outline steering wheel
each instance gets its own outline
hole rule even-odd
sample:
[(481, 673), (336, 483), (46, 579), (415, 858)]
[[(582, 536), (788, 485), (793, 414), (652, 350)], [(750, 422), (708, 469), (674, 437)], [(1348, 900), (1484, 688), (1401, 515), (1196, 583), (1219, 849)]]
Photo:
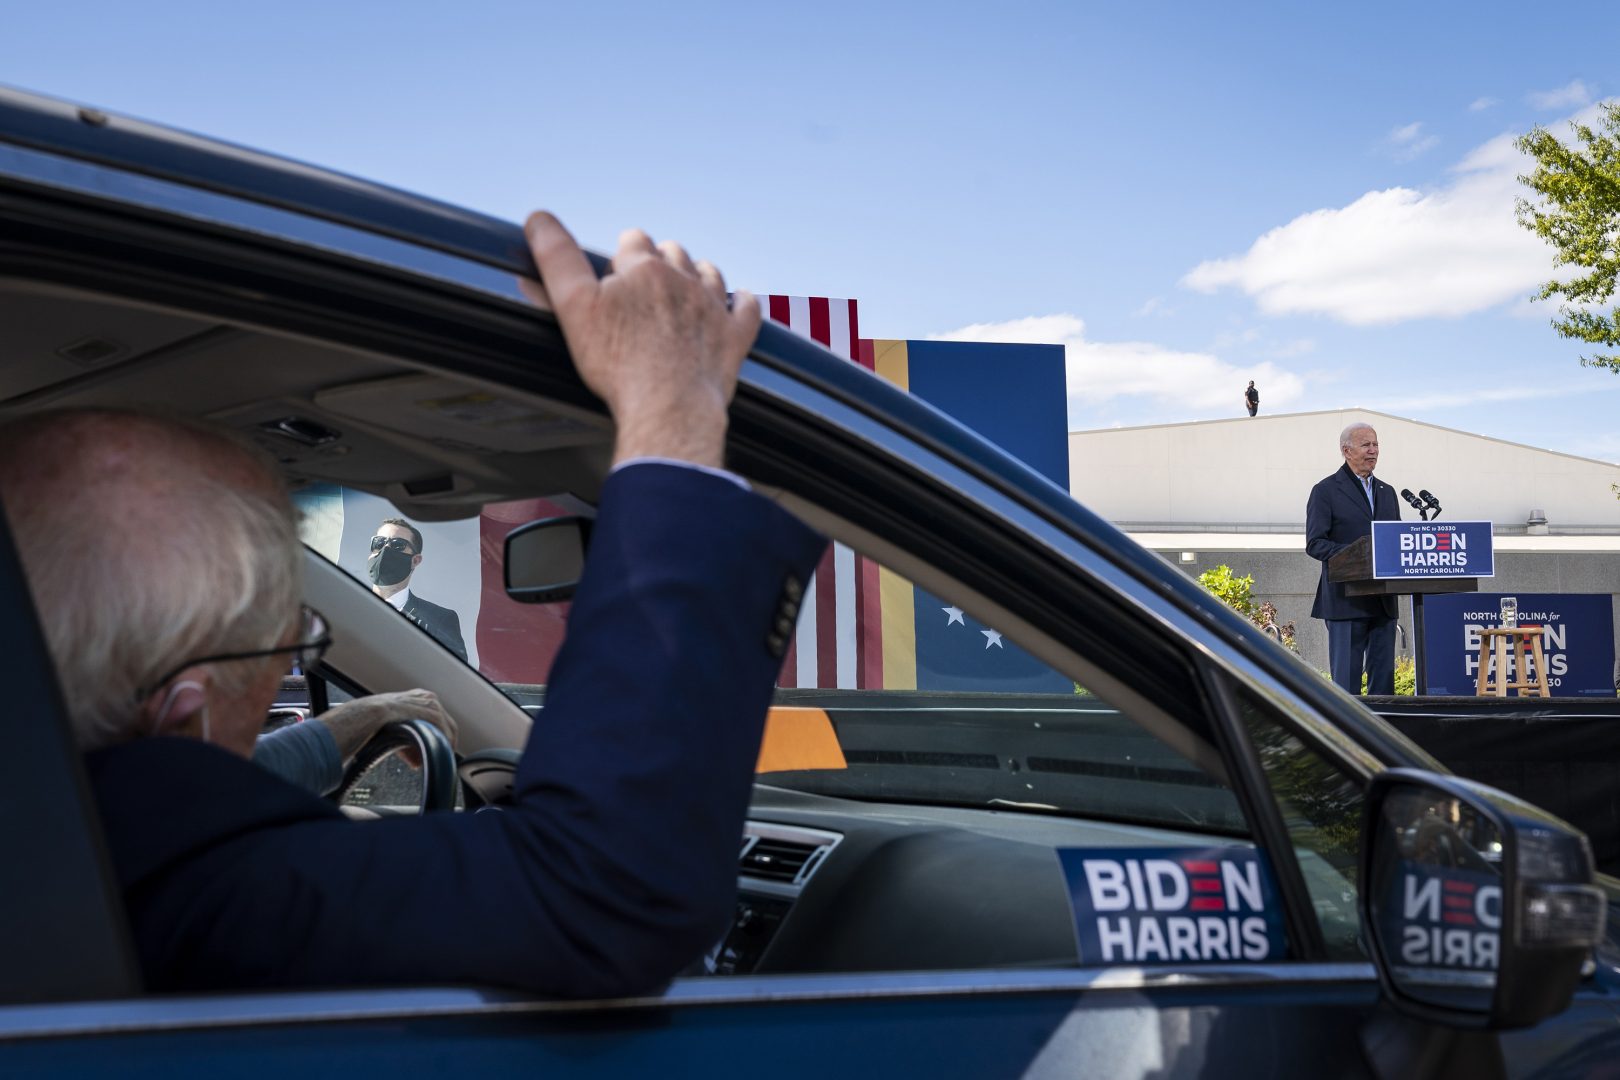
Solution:
[(345, 771), (342, 781), (332, 796), (333, 801), (341, 804), (365, 773), (382, 758), (401, 749), (415, 749), (420, 757), (423, 786), (420, 812), (453, 811), (456, 806), (459, 784), (455, 754), (447, 738), (437, 727), (420, 718), (387, 723), (359, 750)]

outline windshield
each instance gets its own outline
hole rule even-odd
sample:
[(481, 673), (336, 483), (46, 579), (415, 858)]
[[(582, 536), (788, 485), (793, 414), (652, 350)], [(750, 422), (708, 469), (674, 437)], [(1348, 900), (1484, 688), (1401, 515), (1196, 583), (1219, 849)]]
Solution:
[[(949, 599), (937, 596), (839, 543), (829, 551), (811, 583), (782, 670), (759, 764), (760, 782), (812, 793), (874, 801), (1000, 809), (1118, 821), (1236, 836), (1246, 832), (1239, 806), (1208, 748), (1171, 743), (1114, 704), (1031, 655), (1009, 636)], [(413, 521), (379, 497), (333, 486), (299, 492), (306, 543), (359, 580), (428, 635), (481, 672), (520, 705), (535, 711), (566, 626), (568, 604), (519, 604), (505, 596), (502, 560), (506, 533), (521, 524), (567, 511), (542, 499), (490, 505), (475, 519), (435, 523)]]

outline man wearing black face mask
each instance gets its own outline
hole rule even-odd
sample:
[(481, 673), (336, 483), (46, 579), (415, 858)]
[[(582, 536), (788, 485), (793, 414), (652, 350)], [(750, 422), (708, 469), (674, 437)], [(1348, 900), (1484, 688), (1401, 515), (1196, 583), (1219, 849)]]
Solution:
[(384, 520), (371, 539), (367, 568), (374, 592), (456, 654), (465, 662), (468, 657), (456, 612), (416, 596), (409, 588), (410, 579), (422, 560), (422, 537), (420, 532), (402, 519), (393, 518)]

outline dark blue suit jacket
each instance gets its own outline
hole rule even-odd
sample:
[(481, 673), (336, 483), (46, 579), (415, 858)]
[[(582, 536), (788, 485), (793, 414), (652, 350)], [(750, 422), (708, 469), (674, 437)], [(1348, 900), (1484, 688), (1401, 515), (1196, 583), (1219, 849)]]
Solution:
[(1348, 596), (1344, 584), (1329, 581), (1327, 560), (1361, 537), (1370, 535), (1372, 520), (1400, 520), (1401, 513), (1395, 488), (1372, 475), (1376, 513), (1370, 507), (1360, 481), (1346, 464), (1314, 486), (1308, 500), (1306, 514), (1306, 552), (1323, 563), (1316, 595), (1311, 614), (1314, 619), (1335, 620), (1396, 617), (1398, 613), (1397, 597)]
[(458, 614), (454, 610), (428, 601), (409, 591), (403, 610), (405, 616), (451, 650), (464, 662), (469, 658), (461, 631)]
[(605, 485), (584, 579), (572, 605), (567, 636), (515, 778), (516, 806), (504, 811), (358, 822), (246, 761), (197, 740), (149, 738), (85, 755), (148, 986), (154, 990), (449, 981), (508, 984), (548, 995), (614, 995), (655, 990), (719, 938), (733, 912), (739, 846), (762, 726), (782, 659), (768, 642), (782, 616), (786, 582), (806, 583), (826, 542), (766, 499), (714, 475), (648, 463), (619, 471)]

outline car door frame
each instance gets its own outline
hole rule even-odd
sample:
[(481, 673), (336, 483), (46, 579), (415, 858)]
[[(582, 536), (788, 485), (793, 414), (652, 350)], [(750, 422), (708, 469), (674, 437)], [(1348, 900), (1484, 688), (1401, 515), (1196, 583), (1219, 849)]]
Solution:
[[(857, 443), (888, 455), (889, 474), (859, 472), (860, 480), (878, 488), (902, 475), (950, 502), (976, 508), (962, 520), (994, 520), (1005, 528), (1000, 540), (1099, 583), (1144, 620), (1180, 642), (1197, 642), (1201, 654), (1184, 657), (1197, 678), (1210, 664), (1234, 675), (1291, 716), (1312, 743), (1350, 754), (1361, 770), (1395, 762), (1415, 764), (1400, 740), (1357, 717), (1346, 732), (1322, 719), (1347, 711), (1329, 695), (1300, 694), (1301, 680), (1255, 650), (1276, 648), (1172, 582), (1142, 554), (1120, 546), (1112, 529), (1078, 508), (1058, 489), (990, 450), (954, 422), (869, 378), (787, 333), (768, 327), (746, 369), (735, 415), (735, 442), (757, 473), (814, 508), (817, 491), (805, 489), (802, 461), (792, 468), (769, 437), (787, 417), (800, 441), (816, 437), (847, 452)], [(440, 306), (419, 311), (410, 332), (383, 333), (387, 320), (349, 305), (347, 339), (444, 364), (438, 350), (453, 338), (461, 371), (592, 406), (577, 379), (519, 368), (508, 352), (515, 345), (556, 347), (555, 330), (514, 310), (493, 313), (469, 347), (466, 321), (452, 315), (491, 295), (485, 281), (444, 282), (455, 266), (440, 261), (430, 283), (412, 260), (372, 283), (416, 296), (437, 293)], [(128, 175), (106, 163), (66, 162), (98, 174), (94, 193), (61, 189), (58, 212), (125, 216), (131, 232), (224, 250), (255, 249), (263, 259), (293, 260), (315, 280), (378, 272), (376, 251), (364, 252), (365, 266), (351, 265), (358, 253), (336, 254), (330, 226), (316, 245), (297, 234), (268, 234), (262, 215), (233, 227), (218, 220), (239, 198), (208, 194), (207, 214), (177, 215), (148, 199), (121, 203), (121, 181), (150, 196), (156, 183), (172, 198), (176, 181)], [(1149, 973), (1127, 986), (1118, 970), (1080, 969), (1050, 978), (1002, 973), (951, 973), (916, 977), (897, 994), (949, 998), (984, 991), (1069, 994), (1235, 992), (1305, 983), (1342, 987), (1363, 1003), (1374, 978), (1371, 966), (1318, 963), (1308, 936), (1296, 934), (1303, 959), (1282, 965)], [(853, 976), (813, 987), (744, 980), (728, 983), (729, 989), (689, 993), (693, 1004), (730, 1001), (835, 1002), (870, 998), (883, 984), (882, 976)], [(93, 837), (93, 817), (82, 782), (42, 794), (42, 808), (73, 802), (81, 836)], [(311, 292), (296, 316), (305, 331), (331, 330), (345, 319), (321, 317)], [(1257, 787), (1250, 794), (1258, 829), (1275, 839), (1278, 822), (1269, 822)], [(1298, 885), (1279, 881), (1292, 912), (1305, 902)], [(882, 528), (882, 505), (868, 498), (869, 528)], [(1219, 707), (1212, 716), (1230, 739), (1235, 719)], [(231, 292), (253, 292), (234, 281), (216, 297), (230, 310)], [(1042, 637), (1061, 634), (1062, 613), (1045, 612), (1059, 629), (1039, 628)], [(236, 296), (235, 310), (250, 316), (256, 303)], [(183, 280), (187, 267), (170, 260), (167, 271)], [(1284, 845), (1273, 857), (1292, 863), (1292, 847)], [(317, 995), (290, 995), (293, 1000), (328, 1002)], [(0, 154), (0, 174), (17, 164)], [(1229, 765), (1241, 767), (1241, 757), (1227, 750)], [(858, 472), (853, 462), (840, 474), (847, 480)], [(826, 479), (835, 482), (840, 470), (829, 466)], [(174, 288), (154, 278), (151, 289)]]

